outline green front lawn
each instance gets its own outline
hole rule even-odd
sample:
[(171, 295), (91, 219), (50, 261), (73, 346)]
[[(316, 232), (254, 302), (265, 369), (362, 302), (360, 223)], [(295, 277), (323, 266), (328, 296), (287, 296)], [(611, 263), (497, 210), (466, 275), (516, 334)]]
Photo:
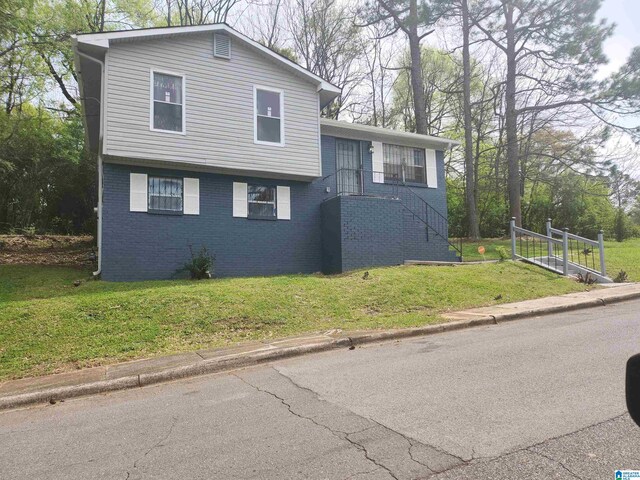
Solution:
[(187, 280), (126, 283), (111, 283), (89, 280), (74, 288), (74, 280), (87, 278), (89, 273), (70, 268), (16, 265), (0, 265), (0, 380), (37, 375), (149, 356), (229, 345), (242, 341), (274, 338), (335, 328), (346, 330), (417, 326), (442, 321), (438, 314), (448, 311), (585, 290), (585, 286), (531, 266), (507, 262), (503, 263), (447, 267), (407, 266), (370, 269), (368, 279), (363, 279), (363, 271), (338, 276), (292, 275), (264, 278), (220, 279), (196, 282)]
[[(605, 241), (605, 258), (608, 275), (613, 278), (621, 270), (626, 271), (630, 281), (640, 281), (640, 239), (631, 239), (623, 242)], [(506, 250), (510, 256), (511, 250), (510, 239), (486, 239), (476, 242), (467, 241), (463, 242), (463, 261), (494, 260), (499, 258), (496, 248), (502, 245)], [(484, 246), (486, 251), (484, 257), (478, 253), (478, 246)]]

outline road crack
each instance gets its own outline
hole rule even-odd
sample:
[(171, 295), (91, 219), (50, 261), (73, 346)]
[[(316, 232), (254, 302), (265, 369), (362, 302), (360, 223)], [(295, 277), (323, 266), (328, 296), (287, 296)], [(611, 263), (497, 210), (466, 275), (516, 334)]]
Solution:
[[(413, 447), (421, 446), (429, 448), (440, 454), (449, 456), (457, 460), (462, 463), (468, 463), (468, 461), (460, 457), (433, 445), (425, 444), (387, 426), (369, 417), (365, 417), (354, 412), (351, 412), (378, 426), (403, 438), (408, 442), (409, 446), (408, 454), (413, 461), (431, 470), (432, 470), (430, 466), (423, 463), (414, 458), (412, 451)], [(317, 392), (309, 388), (300, 385), (287, 375), (273, 367), (270, 367), (275, 371), (290, 382), (295, 387), (313, 394), (319, 401), (324, 401)], [(475, 450), (473, 450), (471, 461), (475, 459)], [(354, 432), (348, 435), (354, 434), (360, 432)]]
[[(285, 399), (270, 391), (254, 385), (238, 375), (232, 374), (244, 383), (258, 391), (269, 395), (275, 398), (285, 406), (291, 414), (299, 418), (312, 422), (313, 424), (326, 430), (336, 437), (349, 443), (362, 452), (366, 459), (378, 467), (384, 469), (394, 480), (399, 480), (392, 470), (372, 457), (365, 446), (349, 438), (350, 435), (354, 435), (373, 428), (373, 426), (363, 429), (357, 432), (348, 433), (340, 430), (336, 430), (315, 420), (313, 417), (302, 415), (294, 411), (291, 405)], [(312, 392), (317, 399), (317, 393), (303, 387), (298, 386), (286, 376), (282, 375), (283, 377), (288, 379), (295, 387)], [(281, 375), (280, 372), (276, 372)]]
[(552, 457), (541, 452), (536, 451), (531, 449), (533, 447), (529, 447), (526, 451), (528, 451), (539, 456), (548, 460), (560, 466), (564, 470), (568, 473), (574, 478), (581, 480), (583, 479), (581, 477), (571, 470), (565, 465), (560, 461)]
[(170, 437), (177, 422), (178, 418), (176, 417), (172, 417), (172, 422), (166, 434), (157, 442), (153, 445), (142, 455), (135, 460), (131, 469), (126, 472), (125, 480), (128, 480), (130, 477), (132, 472), (138, 468), (138, 463), (151, 453), (151, 452), (159, 447)]

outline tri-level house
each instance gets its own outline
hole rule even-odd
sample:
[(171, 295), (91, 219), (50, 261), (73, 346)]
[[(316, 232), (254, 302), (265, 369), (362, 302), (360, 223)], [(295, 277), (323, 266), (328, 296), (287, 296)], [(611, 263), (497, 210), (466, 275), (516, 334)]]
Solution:
[(73, 40), (89, 149), (97, 154), (99, 175), (98, 230), (99, 265), (96, 274), (112, 281), (171, 278), (202, 245), (216, 255), (215, 276), (239, 276), (310, 272), (336, 273), (363, 267), (400, 264), (412, 260), (457, 260), (448, 240), (443, 152), (457, 143), (450, 140), (321, 118), (321, 110), (340, 94), (340, 89), (224, 24), (198, 26), (159, 28), (78, 35)]

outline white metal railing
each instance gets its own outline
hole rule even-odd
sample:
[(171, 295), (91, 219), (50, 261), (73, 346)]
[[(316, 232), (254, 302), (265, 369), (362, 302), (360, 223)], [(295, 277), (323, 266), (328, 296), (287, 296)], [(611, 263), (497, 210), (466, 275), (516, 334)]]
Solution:
[(603, 232), (599, 232), (597, 241), (569, 233), (567, 228), (560, 230), (552, 227), (550, 218), (546, 223), (546, 235), (535, 232), (516, 226), (514, 217), (510, 223), (512, 256), (514, 260), (519, 259), (536, 264), (565, 275), (569, 275), (570, 271), (577, 271), (590, 272), (606, 280), (606, 271)]

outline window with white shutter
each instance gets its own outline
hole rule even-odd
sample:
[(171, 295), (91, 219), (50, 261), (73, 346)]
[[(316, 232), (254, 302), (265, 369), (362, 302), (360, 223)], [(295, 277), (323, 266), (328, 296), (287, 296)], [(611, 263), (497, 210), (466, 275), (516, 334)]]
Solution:
[(148, 210), (154, 212), (160, 212), (181, 213), (183, 210), (183, 178), (149, 176), (148, 185), (149, 199)]
[(280, 220), (290, 220), (291, 218), (290, 187), (286, 186), (278, 186), (277, 189), (276, 200), (277, 198), (277, 218)]
[(147, 192), (147, 174), (130, 173), (130, 211), (135, 212), (147, 212), (148, 207)]
[(372, 142), (372, 150), (373, 148), (372, 157), (373, 183), (384, 183), (384, 167), (383, 146), (382, 142)]
[(425, 149), (389, 144), (384, 144), (383, 149), (384, 174), (385, 180), (415, 183), (427, 183), (425, 161)]
[(248, 187), (247, 183), (233, 182), (233, 216), (247, 218), (247, 195)]
[(438, 188), (438, 176), (437, 165), (436, 152), (435, 150), (427, 149), (426, 152), (426, 166), (427, 186), (431, 188)]
[(183, 213), (186, 215), (199, 215), (200, 200), (199, 189), (199, 178), (184, 178), (184, 208)]

